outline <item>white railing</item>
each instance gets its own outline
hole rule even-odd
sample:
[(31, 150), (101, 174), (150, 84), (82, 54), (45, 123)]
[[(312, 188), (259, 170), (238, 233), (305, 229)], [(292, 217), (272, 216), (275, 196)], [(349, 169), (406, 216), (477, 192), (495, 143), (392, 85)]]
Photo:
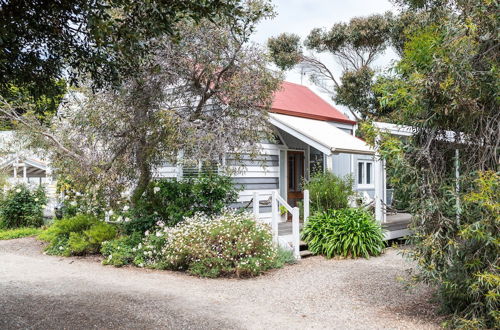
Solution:
[[(292, 216), (292, 247), (295, 258), (300, 259), (300, 212), (298, 207), (292, 207), (274, 190), (271, 197), (271, 230), (274, 243), (279, 245), (279, 230), (278, 228), (280, 220), (280, 206), (283, 206)], [(252, 201), (253, 213), (256, 219), (259, 219), (259, 208), (260, 202), (258, 193), (254, 191)], [(304, 190), (304, 226), (309, 216), (309, 190)]]

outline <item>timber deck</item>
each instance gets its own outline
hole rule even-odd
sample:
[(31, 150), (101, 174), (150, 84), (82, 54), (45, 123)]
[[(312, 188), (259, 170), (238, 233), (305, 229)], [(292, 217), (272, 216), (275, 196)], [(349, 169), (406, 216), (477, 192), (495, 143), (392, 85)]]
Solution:
[(386, 222), (381, 225), (385, 231), (385, 236), (386, 240), (401, 238), (407, 236), (411, 233), (408, 227), (411, 221), (411, 214), (407, 213), (398, 213), (394, 214), (388, 214), (386, 217)]

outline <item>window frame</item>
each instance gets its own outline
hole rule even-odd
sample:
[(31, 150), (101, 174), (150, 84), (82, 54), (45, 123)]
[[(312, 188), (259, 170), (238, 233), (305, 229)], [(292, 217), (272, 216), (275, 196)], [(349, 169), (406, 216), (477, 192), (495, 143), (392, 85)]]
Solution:
[[(374, 173), (374, 163), (373, 161), (365, 160), (359, 160), (357, 163), (358, 165), (356, 169), (357, 173), (356, 177), (356, 181), (358, 188), (374, 188)], [(368, 170), (367, 172), (368, 167), (370, 170), (370, 181), (368, 184), (367, 180), (367, 176)], [(362, 169), (361, 178), (361, 184), (359, 181), (360, 177), (359, 176), (360, 163), (361, 165), (361, 171)], [(367, 165), (370, 164), (369, 166)]]

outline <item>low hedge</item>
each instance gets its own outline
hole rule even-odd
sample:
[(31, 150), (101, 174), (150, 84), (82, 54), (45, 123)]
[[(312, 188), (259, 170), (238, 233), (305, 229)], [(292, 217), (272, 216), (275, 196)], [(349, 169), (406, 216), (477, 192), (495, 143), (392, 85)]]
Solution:
[(81, 214), (73, 217), (65, 218), (56, 221), (43, 233), (38, 238), (50, 242), (45, 251), (49, 254), (67, 256), (99, 253), (102, 243), (116, 237), (117, 233), (116, 228), (112, 225), (102, 222), (92, 215)]

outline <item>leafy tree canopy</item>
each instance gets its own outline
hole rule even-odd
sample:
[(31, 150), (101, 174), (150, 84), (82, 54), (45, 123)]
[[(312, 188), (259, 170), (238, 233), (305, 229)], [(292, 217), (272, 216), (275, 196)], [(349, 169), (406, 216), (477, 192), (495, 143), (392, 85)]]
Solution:
[[(65, 80), (71, 85), (77, 85), (85, 80), (91, 81), (94, 88), (99, 88), (110, 85), (118, 85), (120, 80), (135, 73), (136, 68), (149, 60), (151, 41), (160, 36), (169, 35), (175, 38), (179, 36), (179, 31), (175, 29), (176, 23), (187, 19), (197, 21), (203, 18), (218, 20), (225, 18), (241, 23), (240, 19), (248, 14), (243, 5), (247, 1), (239, 0), (157, 0), (151, 1), (137, 0), (0, 0), (0, 96), (10, 102), (21, 93), (23, 102), (34, 102), (39, 104), (36, 110), (39, 116), (53, 113), (63, 92), (61, 79)], [(270, 5), (265, 5), (260, 10), (270, 11)], [(8, 121), (2, 125), (11, 126)], [(22, 105), (17, 110), (22, 113)]]
[(398, 109), (388, 116), (392, 122), (413, 126), (414, 136), (405, 143), (386, 136), (379, 149), (388, 162), (395, 186), (402, 187), (414, 217), (412, 225), (414, 234), (412, 238), (415, 247), (409, 254), (418, 262), (420, 279), (437, 285), (440, 300), (444, 309), (453, 315), (448, 325), (463, 328), (500, 328), (500, 284), (500, 238), (499, 195), (500, 106), (498, 95), (500, 77), (499, 70), (499, 6), (497, 1), (483, 0), (410, 0), (401, 2), (407, 14), (423, 15), (426, 19), (405, 28), (405, 40), (401, 59), (390, 73), (381, 77), (373, 87), (379, 95), (380, 109)]
[(68, 78), (71, 83), (76, 83), (81, 74), (87, 74), (97, 86), (102, 86), (119, 78), (121, 74), (128, 73), (144, 60), (149, 46), (148, 39), (165, 34), (176, 35), (175, 23), (187, 18), (198, 20), (204, 17), (219, 18), (225, 16), (240, 17), (243, 13), (239, 0), (167, 0), (144, 1), (126, 0), (57, 0), (2, 0), (0, 14), (1, 47), (0, 58), (0, 87), (11, 85), (37, 84), (41, 88), (53, 79)]
[[(311, 81), (328, 93), (337, 103), (347, 105), (355, 115), (364, 115), (373, 108), (373, 97), (370, 90), (374, 73), (370, 66), (390, 45), (394, 30), (396, 18), (389, 12), (384, 14), (353, 18), (349, 23), (336, 23), (329, 29), (314, 28), (302, 44), (299, 36), (293, 34), (285, 33), (268, 40), (268, 48), (275, 64), (284, 71), (299, 65), (309, 76)], [(324, 64), (316, 55), (325, 53), (330, 54), (341, 68), (342, 72), (341, 77), (336, 76), (333, 69)], [(304, 54), (304, 48), (308, 50), (309, 54)], [(352, 89), (353, 85), (363, 89)]]
[(273, 93), (280, 85), (280, 76), (269, 71), (266, 54), (263, 50), (247, 41), (256, 21), (264, 17), (260, 1), (251, 3), (246, 23), (242, 25), (214, 22), (204, 19), (197, 24), (190, 22), (178, 22), (176, 28), (183, 32), (175, 42), (169, 37), (157, 38), (152, 48), (152, 60), (137, 68), (135, 76), (123, 80), (120, 86), (98, 90), (93, 92), (87, 88), (68, 95), (68, 101), (49, 127), (45, 127), (32, 116), (15, 116), (30, 138), (34, 147), (40, 147), (50, 151), (53, 164), (63, 177), (68, 177), (82, 188), (95, 187), (111, 201), (117, 200), (124, 188), (134, 189), (133, 200), (138, 199), (158, 169), (168, 161), (172, 164), (179, 162), (178, 155), (183, 154), (183, 160), (198, 160), (217, 163), (225, 153), (254, 153), (257, 144), (266, 134), (267, 121), (266, 110), (271, 105)]

